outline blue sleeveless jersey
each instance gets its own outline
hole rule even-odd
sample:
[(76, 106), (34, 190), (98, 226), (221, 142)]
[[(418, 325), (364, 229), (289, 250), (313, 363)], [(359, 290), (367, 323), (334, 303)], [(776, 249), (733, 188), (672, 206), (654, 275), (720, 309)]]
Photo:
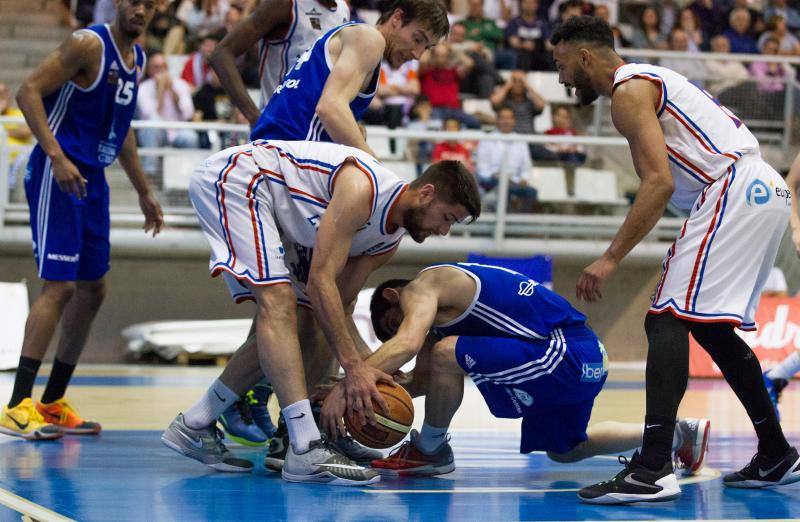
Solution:
[(112, 163), (117, 156), (127, 135), (136, 107), (139, 78), (145, 66), (145, 54), (138, 44), (134, 46), (135, 62), (133, 68), (128, 68), (111, 35), (109, 25), (96, 25), (85, 29), (100, 39), (103, 45), (103, 51), (99, 72), (92, 85), (85, 90), (70, 80), (43, 100), (50, 128), (67, 157), (80, 165), (102, 169)]
[(549, 339), (552, 331), (559, 328), (568, 329), (572, 326), (583, 326), (587, 318), (578, 311), (564, 298), (535, 281), (522, 274), (502, 267), (468, 263), (432, 265), (424, 270), (445, 266), (457, 268), (468, 274), (475, 280), (477, 287), (472, 304), (461, 316), (443, 325), (436, 326), (433, 331), (443, 337), (453, 335), (479, 337), (509, 337), (536, 340)]
[[(327, 54), (327, 45), (330, 38), (343, 28), (356, 24), (349, 22), (332, 29), (319, 38), (312, 47), (303, 53), (270, 98), (250, 136), (251, 142), (262, 139), (294, 141), (333, 141), (324, 129), (315, 112), (324, 87), (330, 73), (330, 66)], [(365, 112), (377, 90), (381, 64), (377, 65), (366, 92), (360, 93), (349, 105), (356, 121)]]

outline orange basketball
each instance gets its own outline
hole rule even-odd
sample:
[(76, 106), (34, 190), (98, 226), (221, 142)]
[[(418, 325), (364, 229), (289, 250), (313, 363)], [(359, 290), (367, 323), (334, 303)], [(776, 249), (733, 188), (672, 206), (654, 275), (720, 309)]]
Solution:
[(373, 448), (379, 449), (391, 447), (401, 441), (410, 430), (414, 416), (414, 409), (412, 399), (406, 390), (400, 385), (393, 386), (378, 382), (377, 387), (384, 398), (389, 408), (388, 413), (384, 414), (378, 405), (372, 400), (372, 405), (377, 422), (376, 426), (368, 424), (361, 426), (352, 410), (348, 409), (344, 419), (347, 428), (352, 437), (363, 445)]

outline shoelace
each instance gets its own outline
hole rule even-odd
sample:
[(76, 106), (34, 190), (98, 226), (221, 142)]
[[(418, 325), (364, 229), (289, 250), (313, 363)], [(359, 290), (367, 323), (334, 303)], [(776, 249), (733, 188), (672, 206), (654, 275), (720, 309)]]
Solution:
[(222, 441), (225, 436), (224, 432), (215, 424), (213, 428), (213, 433), (215, 445), (217, 449), (223, 453), (227, 453), (228, 449)]
[(247, 425), (252, 425), (254, 421), (248, 404), (246, 403), (245, 399), (241, 399), (235, 402), (235, 407), (243, 421)]
[(388, 455), (387, 459), (398, 458), (405, 458), (411, 451), (412, 444), (410, 440), (406, 441), (400, 446)]
[(616, 482), (619, 479), (627, 475), (631, 465), (631, 463), (625, 456), (621, 455), (618, 458), (618, 462), (624, 466), (624, 469), (621, 471), (612, 479), (598, 483), (598, 485), (609, 484)]

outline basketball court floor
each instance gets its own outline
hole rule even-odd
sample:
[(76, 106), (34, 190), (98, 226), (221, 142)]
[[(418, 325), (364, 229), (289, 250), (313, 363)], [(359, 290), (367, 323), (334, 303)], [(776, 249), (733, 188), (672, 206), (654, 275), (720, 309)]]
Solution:
[[(581, 504), (575, 496), (579, 487), (610, 478), (621, 469), (616, 456), (598, 457), (574, 464), (555, 464), (541, 454), (518, 454), (518, 422), (492, 418), (474, 386), (467, 384), (464, 404), (452, 424), (452, 440), (457, 468), (453, 474), (423, 479), (387, 479), (371, 487), (351, 488), (287, 483), (263, 468), (264, 449), (249, 449), (231, 443), (230, 449), (255, 461), (255, 473), (240, 475), (218, 473), (169, 451), (158, 438), (175, 413), (191, 404), (219, 372), (218, 368), (115, 366), (79, 367), (68, 395), (86, 416), (102, 422), (105, 430), (97, 437), (64, 436), (60, 441), (32, 443), (0, 435), (0, 520), (154, 521), (161, 520), (425, 521), (598, 520), (702, 519), (711, 520), (800, 519), (800, 484), (767, 491), (734, 490), (722, 487), (720, 474), (746, 465), (755, 450), (755, 439), (743, 409), (723, 381), (692, 380), (679, 414), (711, 418), (712, 430), (707, 468), (698, 476), (682, 479), (683, 497), (674, 502), (616, 507)], [(642, 421), (645, 402), (642, 369), (612, 368), (611, 377), (599, 397), (592, 420)], [(785, 391), (782, 409), (783, 427), (792, 445), (800, 445), (800, 384), (794, 383)], [(0, 373), (0, 398), (10, 396), (13, 373)], [(418, 398), (415, 425), (422, 424), (422, 401)], [(47, 370), (36, 384), (44, 384)], [(42, 390), (38, 385), (33, 396), (38, 397)]]

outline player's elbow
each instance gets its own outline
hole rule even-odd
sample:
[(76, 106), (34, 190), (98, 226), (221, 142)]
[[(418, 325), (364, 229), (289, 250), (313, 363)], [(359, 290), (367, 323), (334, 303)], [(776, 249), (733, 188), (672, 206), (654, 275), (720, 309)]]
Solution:
[(319, 101), (315, 109), (315, 113), (324, 126), (328, 122), (334, 119), (338, 109), (338, 105), (336, 101), (327, 96), (323, 96)]

